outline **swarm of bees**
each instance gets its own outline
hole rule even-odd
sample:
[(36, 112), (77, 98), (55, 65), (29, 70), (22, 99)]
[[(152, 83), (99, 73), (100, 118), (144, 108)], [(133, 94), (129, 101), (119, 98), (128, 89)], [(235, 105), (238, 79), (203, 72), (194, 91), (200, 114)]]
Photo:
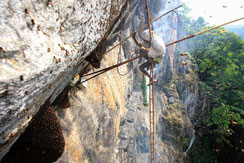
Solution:
[(187, 56), (187, 53), (182, 53), (179, 55), (183, 56)]
[(1, 47), (0, 46), (0, 51), (4, 53), (5, 53), (5, 50)]
[(31, 19), (32, 24), (34, 27), (35, 23), (35, 20), (33, 19)]
[(24, 76), (22, 75), (20, 75), (20, 81), (23, 81), (24, 80)]
[(182, 65), (187, 65), (187, 62), (184, 62), (183, 60)]
[(25, 9), (25, 13), (28, 14), (29, 14), (29, 10), (27, 9)]
[(39, 24), (37, 27), (38, 32), (39, 31), (41, 30)]
[(48, 7), (51, 3), (52, 5), (52, 1), (50, 0), (47, 1), (47, 5)]
[(53, 58), (56, 63), (59, 63), (59, 60), (54, 56)]
[(233, 122), (232, 120), (232, 124), (235, 125), (238, 123), (234, 121)]
[[(184, 57), (187, 56), (187, 53), (181, 53), (180, 55)], [(187, 65), (187, 62), (183, 61), (182, 64), (183, 65)]]
[(27, 91), (25, 91), (25, 95), (28, 95), (30, 93)]

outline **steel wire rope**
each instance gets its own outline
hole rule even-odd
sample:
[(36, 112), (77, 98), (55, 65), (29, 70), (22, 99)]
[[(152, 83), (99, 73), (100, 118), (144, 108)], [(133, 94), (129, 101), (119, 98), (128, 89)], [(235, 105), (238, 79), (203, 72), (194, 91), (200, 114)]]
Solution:
[[(123, 15), (122, 13), (120, 18), (121, 22), (121, 27), (119, 37), (119, 41), (121, 42), (122, 41), (122, 37), (123, 25)], [(117, 59), (117, 63), (118, 65), (120, 61), (121, 63), (122, 47), (123, 43), (121, 43), (119, 49), (119, 54)], [(133, 65), (131, 69), (130, 67), (129, 69), (126, 73), (122, 74), (119, 70), (119, 67), (117, 67), (117, 72), (120, 76), (124, 76), (128, 74), (133, 68)], [(132, 54), (130, 58), (131, 60), (133, 58), (134, 54)]]

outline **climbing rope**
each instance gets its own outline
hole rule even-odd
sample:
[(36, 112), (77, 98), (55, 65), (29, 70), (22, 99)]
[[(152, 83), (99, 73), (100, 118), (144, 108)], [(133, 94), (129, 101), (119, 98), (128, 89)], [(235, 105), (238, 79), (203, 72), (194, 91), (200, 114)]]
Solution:
[(185, 40), (192, 38), (196, 36), (207, 32), (223, 26), (237, 21), (244, 19), (244, 17), (241, 18), (237, 19), (236, 19), (220, 25), (216, 26), (212, 28), (210, 28), (206, 30), (201, 31), (197, 33), (191, 35), (175, 41), (167, 44), (164, 46), (169, 46), (174, 44), (177, 43), (178, 43)]
[[(151, 80), (149, 87), (149, 111), (150, 139), (150, 155), (151, 163), (155, 163), (155, 146), (154, 148), (155, 142), (155, 113), (154, 94), (154, 77), (153, 73), (154, 65), (151, 65), (150, 76), (150, 82)], [(81, 83), (85, 82), (102, 74), (115, 68), (123, 65), (141, 57), (143, 56), (141, 55), (138, 56), (130, 59), (129, 59), (121, 63), (117, 63), (117, 64), (101, 70), (94, 72), (89, 74), (83, 75), (83, 77), (91, 75), (95, 75), (91, 77), (81, 82)], [(228, 22), (209, 29), (205, 30), (199, 32), (183, 38), (173, 42), (169, 43), (165, 45), (166, 47), (182, 41), (185, 40), (189, 39), (196, 36), (220, 27), (237, 21), (244, 19), (244, 17), (237, 19)], [(150, 23), (151, 23), (157, 20), (163, 16), (162, 14), (162, 16), (155, 19), (152, 22), (148, 21), (148, 25), (145, 25), (138, 30), (133, 33), (124, 40), (119, 43), (102, 55), (104, 55), (106, 54), (119, 45), (120, 45), (133, 35), (134, 33), (138, 32), (142, 29), (147, 26), (150, 27)], [(165, 15), (168, 13), (169, 13), (180, 7), (180, 6), (176, 8), (164, 14)], [(149, 14), (150, 13), (146, 14), (149, 15)]]
[[(123, 62), (103, 69), (95, 72), (83, 75), (83, 77), (96, 74), (98, 75), (94, 76), (83, 81), (82, 82), (82, 83), (87, 81), (100, 75), (101, 74), (106, 72), (112, 69), (130, 62), (143, 56), (140, 56), (142, 55), (135, 57), (127, 60)], [(202, 34), (209, 31), (220, 27), (237, 21), (244, 19), (244, 17), (237, 19), (231, 21), (217, 26), (206, 30), (202, 31), (199, 32), (183, 38), (173, 42), (169, 43), (164, 46), (168, 47), (169, 46), (180, 42), (191, 38), (200, 34)], [(111, 49), (109, 51), (110, 51), (115, 48), (115, 47), (119, 45), (124, 41), (126, 41), (126, 39), (124, 40), (120, 43), (116, 45)], [(152, 22), (151, 20), (151, 23), (159, 19), (161, 17), (157, 17), (159, 18), (153, 20)], [(142, 29), (147, 26), (148, 25), (144, 25), (144, 27), (142, 28), (141, 28), (136, 32), (140, 31), (140, 29)], [(167, 13), (171, 12), (176, 9), (176, 8), (168, 12)], [(108, 51), (104, 54), (104, 55), (108, 53)], [(164, 16), (166, 14), (165, 12)], [(98, 72), (100, 74), (97, 74)], [(177, 7), (178, 8), (181, 6)], [(131, 34), (130, 37), (132, 36)], [(161, 16), (162, 18), (162, 15)]]
[[(154, 163), (155, 161), (155, 146), (154, 148), (155, 142), (155, 114), (154, 97), (154, 83), (153, 81), (151, 85), (149, 85), (149, 122), (150, 132), (149, 130), (150, 134), (150, 155), (151, 163)], [(152, 81), (154, 80), (153, 71), (154, 67), (152, 64), (150, 71), (150, 76)]]
[[(121, 27), (119, 35), (119, 41), (121, 42), (122, 41), (122, 37), (123, 25), (123, 15), (122, 13), (120, 18), (121, 22)], [(119, 54), (117, 59), (117, 63), (118, 65), (120, 61), (121, 62), (122, 49), (122, 45), (124, 44), (120, 44), (119, 50)], [(134, 67), (129, 68), (129, 69), (126, 73), (122, 74), (119, 70), (119, 65), (117, 68), (117, 71), (120, 76), (124, 76), (128, 74), (133, 68)], [(133, 54), (132, 53), (131, 58), (133, 58)]]
[[(149, 86), (149, 113), (150, 133), (150, 155), (151, 163), (155, 163), (155, 146), (154, 148), (155, 142), (155, 113), (154, 94), (154, 77), (153, 73), (154, 65), (151, 65), (150, 74), (150, 82), (151, 84)], [(150, 24), (165, 15), (182, 6), (180, 6), (164, 14), (150, 22), (149, 17), (149, 11), (148, 7), (147, 0), (145, 0), (146, 4), (147, 7), (146, 7), (148, 19), (148, 24), (143, 26), (139, 29), (131, 34), (131, 35), (127, 37), (122, 41), (121, 40), (123, 39), (120, 39), (120, 43), (117, 44), (112, 48), (103, 54), (102, 56), (113, 50), (116, 47), (120, 45), (130, 38), (135, 33), (139, 32), (139, 31), (147, 26), (149, 27), (150, 37), (151, 39), (151, 33)], [(85, 82), (102, 74), (115, 68), (123, 65), (141, 57), (143, 56), (141, 55), (127, 60), (121, 63), (117, 63), (117, 64), (101, 70), (88, 74), (82, 76), (84, 76), (95, 75), (91, 77), (81, 82), (81, 83)], [(166, 47), (182, 41), (185, 40), (189, 39), (196, 36), (220, 27), (237, 21), (244, 19), (244, 17), (237, 19), (231, 21), (217, 26), (209, 29), (205, 30), (199, 32), (183, 38), (173, 42), (169, 43), (165, 45)]]
[[(123, 43), (127, 40), (135, 34), (133, 33), (137, 33), (149, 25), (147, 24), (143, 26), (137, 30), (133, 32), (127, 37), (123, 40), (114, 46), (103, 54), (102, 57), (110, 52), (118, 46)], [(181, 5), (163, 14), (157, 18), (151, 21), (150, 24), (158, 20), (164, 16), (177, 9), (183, 6)]]
[[(137, 56), (133, 58), (127, 60), (121, 63), (119, 63), (115, 65), (108, 67), (98, 71), (95, 71), (95, 72), (83, 75), (83, 77), (92, 75), (97, 74), (97, 75), (87, 79), (81, 82), (82, 83), (87, 81), (100, 75), (119, 66), (121, 66), (132, 61), (141, 57), (142, 57), (142, 53), (140, 56)], [(168, 47), (169, 46), (180, 42), (191, 38), (200, 34), (202, 34), (209, 31), (220, 27), (237, 21), (244, 19), (244, 17), (241, 18), (237, 19), (236, 19), (232, 21), (225, 23), (209, 29), (202, 31), (199, 32), (183, 38), (167, 44), (164, 46)], [(114, 48), (116, 47), (113, 47), (113, 48), (108, 51), (110, 51)], [(145, 28), (148, 25), (144, 25)], [(107, 53), (109, 53), (107, 52), (105, 53), (103, 54), (105, 55)], [(116, 46), (119, 45), (121, 44), (117, 44)], [(153, 22), (152, 20), (151, 24)], [(142, 29), (141, 27), (140, 29)]]
[(149, 44), (150, 42), (149, 49), (151, 45), (152, 36), (151, 35), (151, 27), (150, 18), (149, 9), (148, 2), (149, 1), (145, 0), (146, 10), (147, 17), (148, 25), (148, 26), (150, 38)]
[(127, 60), (123, 62), (119, 63), (115, 65), (113, 65), (109, 67), (93, 72), (88, 74), (83, 75), (83, 77), (89, 76), (91, 75), (95, 75), (81, 82), (82, 83), (83, 83), (96, 77), (115, 68), (119, 67), (123, 65), (133, 61), (141, 57), (142, 57), (142, 55), (138, 55), (140, 56), (137, 56), (133, 58)]

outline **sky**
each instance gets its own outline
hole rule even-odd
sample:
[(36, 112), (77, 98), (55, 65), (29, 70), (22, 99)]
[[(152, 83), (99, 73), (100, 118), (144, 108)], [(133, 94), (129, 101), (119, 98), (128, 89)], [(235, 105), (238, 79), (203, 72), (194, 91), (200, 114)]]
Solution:
[[(181, 2), (183, 2), (187, 4), (192, 10), (188, 15), (196, 19), (200, 16), (204, 17), (205, 20), (211, 25), (217, 25), (222, 24), (229, 21), (243, 17), (244, 17), (244, 0), (181, 0)], [(244, 26), (244, 19), (240, 21), (235, 23), (230, 24), (233, 25), (239, 25)]]

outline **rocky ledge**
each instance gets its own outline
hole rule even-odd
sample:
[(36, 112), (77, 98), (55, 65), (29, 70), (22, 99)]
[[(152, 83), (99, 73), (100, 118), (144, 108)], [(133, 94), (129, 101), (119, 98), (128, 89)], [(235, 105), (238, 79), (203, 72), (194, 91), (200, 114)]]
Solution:
[(49, 97), (52, 102), (68, 84), (72, 78), (88, 64), (85, 59), (109, 33), (120, 13), (126, 1), (122, 0), (115, 0), (111, 1), (101, 0), (71, 0), (65, 1), (47, 0), (43, 1), (35, 0), (24, 1), (12, 0), (4, 0), (0, 2), (0, 61), (0, 156), (0, 160), (5, 155), (9, 148), (29, 123), (34, 115), (37, 113), (41, 106)]

